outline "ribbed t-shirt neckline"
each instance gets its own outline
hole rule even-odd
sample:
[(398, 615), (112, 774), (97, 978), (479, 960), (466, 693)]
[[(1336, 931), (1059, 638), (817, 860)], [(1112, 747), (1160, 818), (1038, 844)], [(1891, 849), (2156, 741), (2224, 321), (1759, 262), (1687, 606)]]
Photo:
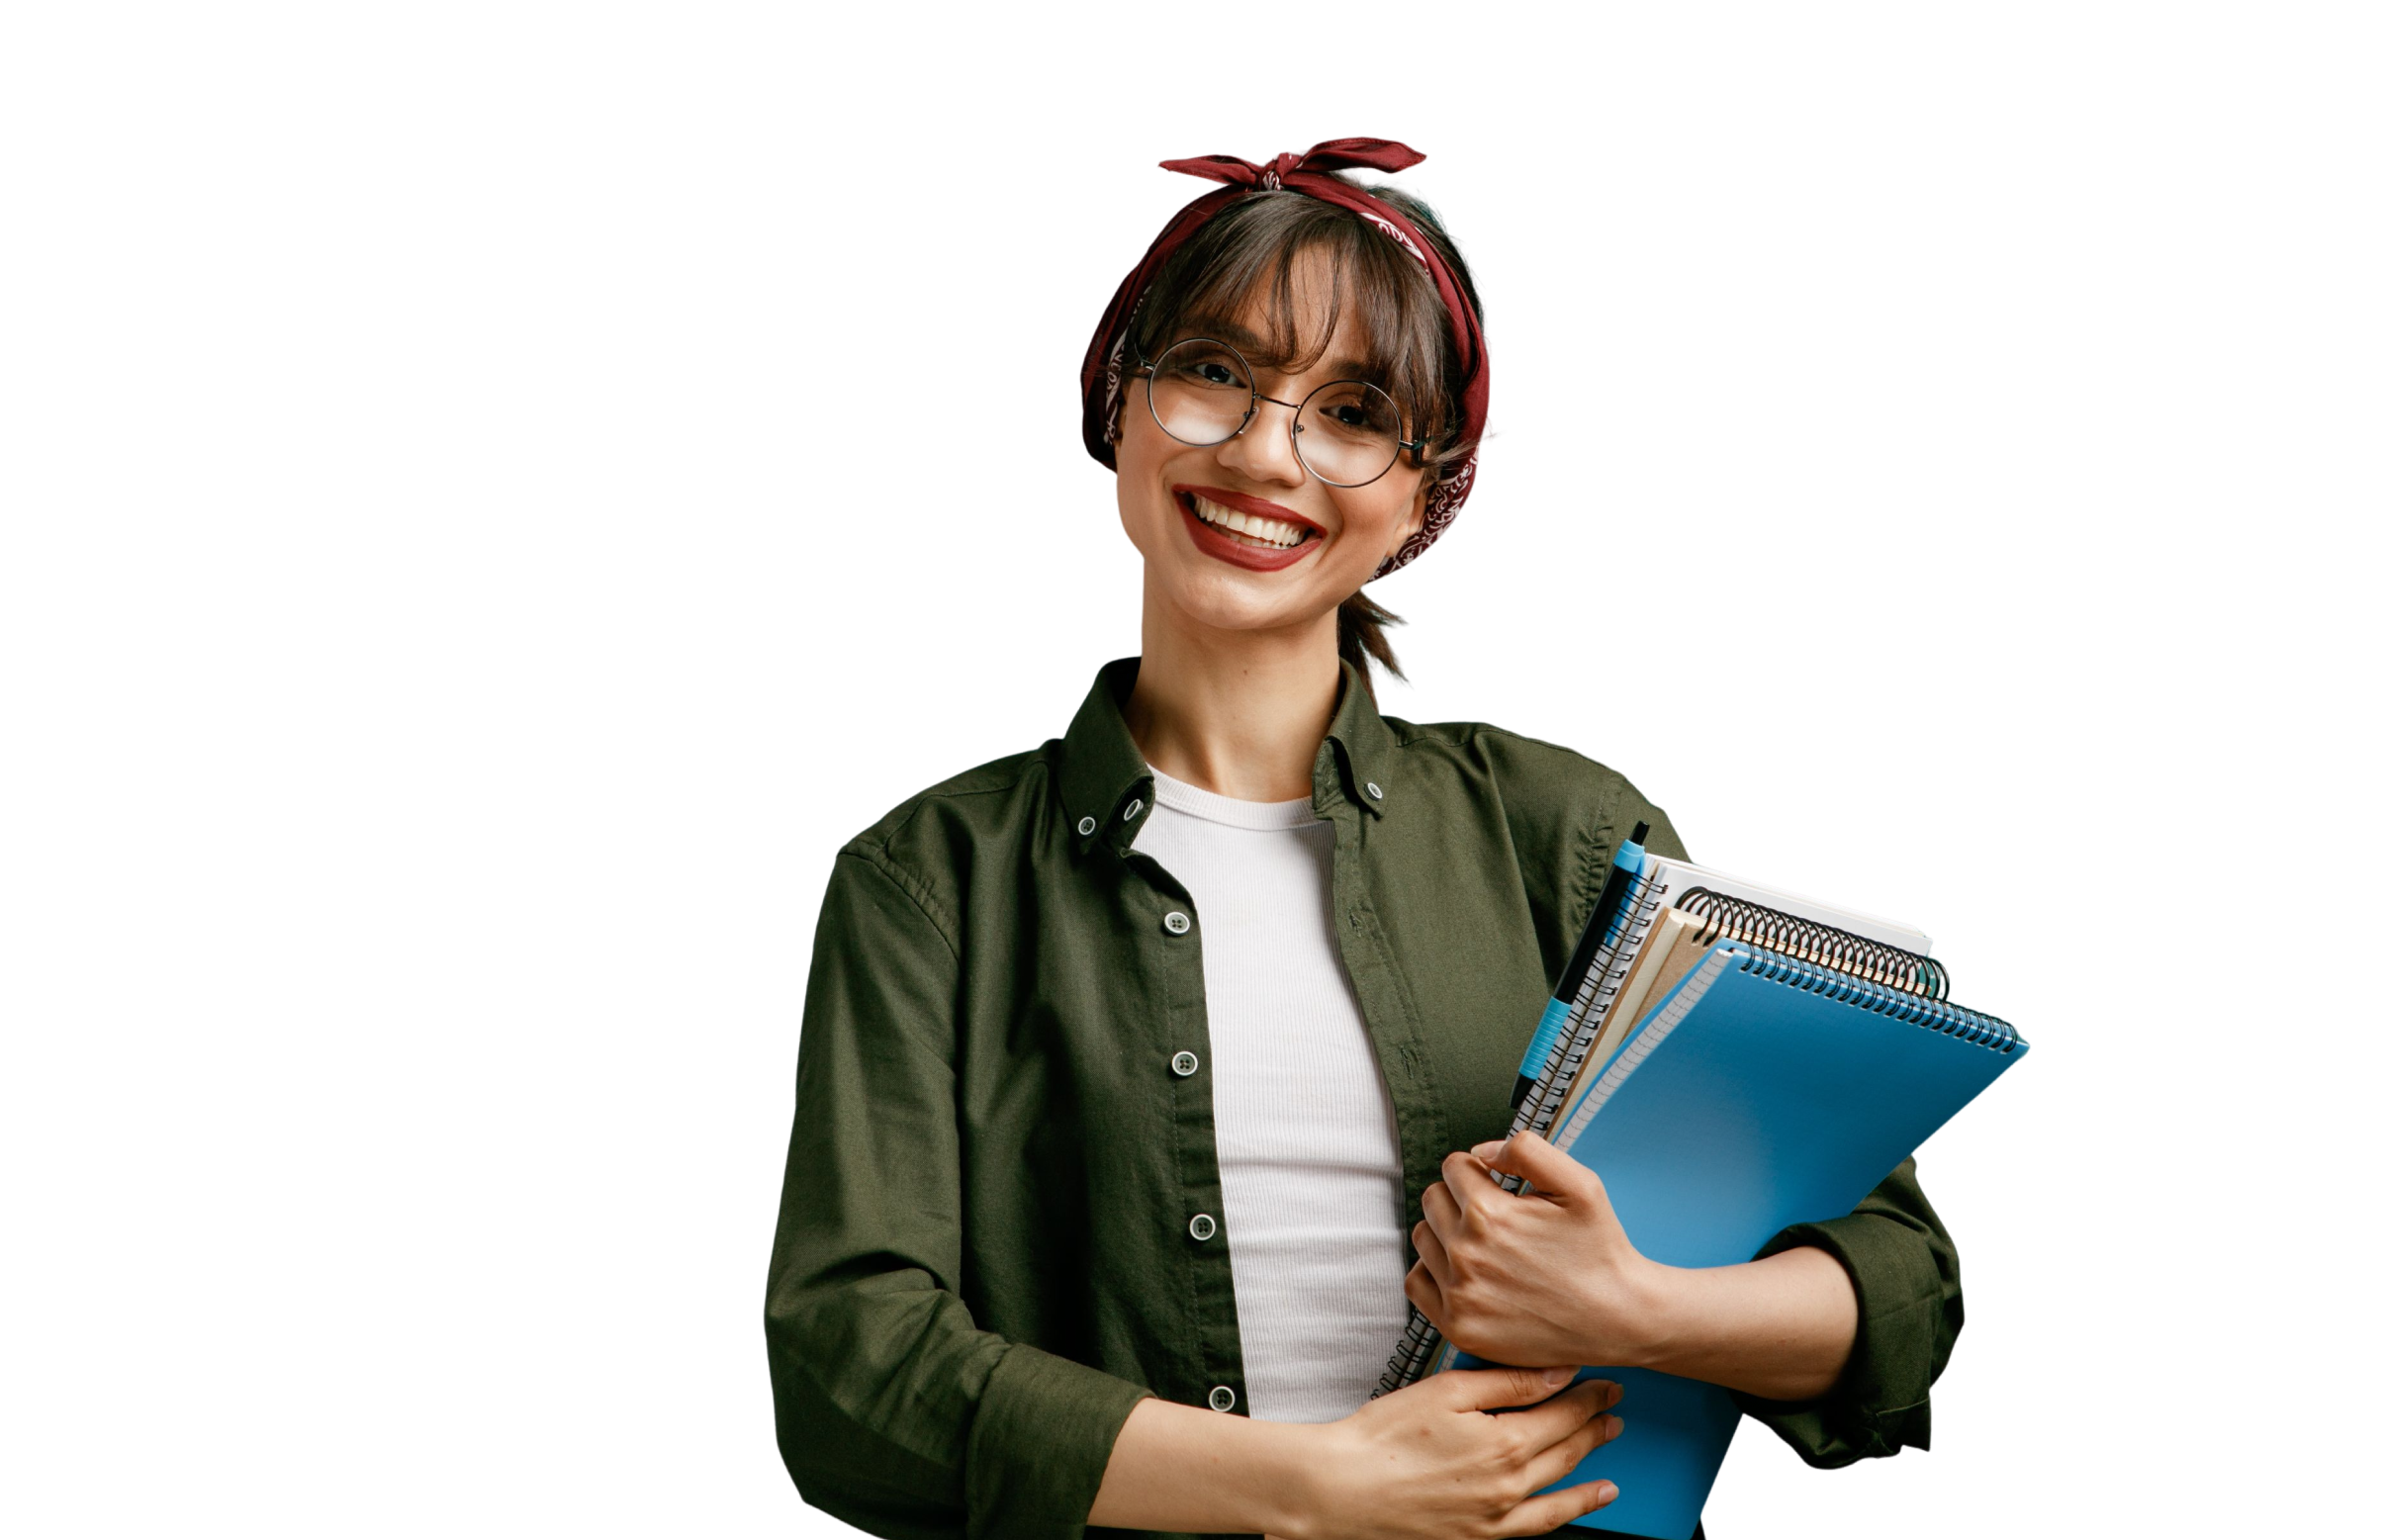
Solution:
[(1322, 821), (1316, 816), (1309, 797), (1279, 802), (1251, 801), (1227, 797), (1189, 784), (1153, 768), (1154, 797), (1159, 804), (1177, 812), (1227, 826), (1250, 830), (1271, 831), (1305, 827)]

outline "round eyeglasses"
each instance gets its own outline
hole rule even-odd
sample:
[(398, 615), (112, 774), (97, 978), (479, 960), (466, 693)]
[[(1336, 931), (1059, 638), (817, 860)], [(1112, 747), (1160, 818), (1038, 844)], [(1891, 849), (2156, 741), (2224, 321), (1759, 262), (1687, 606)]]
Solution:
[(1413, 464), (1422, 466), (1425, 440), (1404, 440), (1400, 411), (1388, 393), (1368, 382), (1342, 379), (1319, 386), (1297, 404), (1258, 394), (1252, 371), (1242, 355), (1230, 344), (1211, 338), (1190, 338), (1173, 343), (1154, 360), (1144, 361), (1135, 374), (1148, 379), (1147, 402), (1154, 420), (1170, 437), (1193, 446), (1218, 445), (1243, 432), (1262, 401), (1292, 408), (1291, 443), (1304, 469), (1324, 484), (1343, 488), (1366, 486), (1391, 471), (1402, 449), (1410, 450)]

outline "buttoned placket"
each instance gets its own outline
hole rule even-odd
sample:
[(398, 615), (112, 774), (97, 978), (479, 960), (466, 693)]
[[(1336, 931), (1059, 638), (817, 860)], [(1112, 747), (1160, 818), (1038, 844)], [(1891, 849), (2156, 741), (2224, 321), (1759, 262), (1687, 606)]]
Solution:
[(1332, 917), (1337, 944), (1393, 1104), (1404, 1174), (1404, 1231), (1422, 1222), (1422, 1192), (1439, 1177), (1440, 1161), (1452, 1146), (1446, 1108), (1434, 1080), (1422, 1018), (1399, 959), (1381, 926), (1372, 891), (1369, 845), (1392, 815), (1390, 766), (1383, 743), (1367, 743), (1355, 732), (1347, 739), (1338, 730), (1355, 715), (1343, 710), (1320, 751), (1313, 774), (1314, 810), (1334, 824)]
[[(1147, 1222), (1174, 1227), (1195, 1355), (1180, 1383), (1158, 1388), (1170, 1399), (1249, 1414), (1224, 1207), (1210, 1073), (1211, 1053), (1198, 909), (1190, 893), (1153, 859), (1133, 850), (1151, 795), (1147, 777), (1129, 786), (1085, 786), (1093, 799), (1108, 797), (1112, 814), (1078, 813), (1069, 822), (1082, 856), (1120, 860), (1137, 880), (1121, 892), (1121, 900), (1144, 917), (1131, 928), (1153, 952), (1146, 976), (1161, 980), (1162, 1001), (1148, 1056), (1169, 1112), (1177, 1203), (1173, 1213), (1152, 1214)], [(1393, 1103), (1404, 1174), (1404, 1229), (1422, 1220), (1421, 1199), (1450, 1145), (1448, 1128), (1414, 997), (1379, 923), (1370, 889), (1368, 844), (1396, 793), (1383, 742), (1349, 742), (1331, 732), (1313, 767), (1312, 810), (1334, 827), (1331, 880), (1334, 938)], [(1338, 710), (1336, 726), (1356, 714)]]
[(1203, 1071), (1211, 1056), (1198, 906), (1189, 892), (1154, 859), (1132, 849), (1146, 804), (1139, 794), (1121, 811), (1111, 848), (1136, 879), (1122, 897), (1148, 917), (1136, 928), (1145, 946), (1158, 949), (1148, 975), (1162, 979), (1162, 1010), (1155, 1014), (1159, 1032), (1148, 1056), (1169, 1112), (1177, 1206), (1172, 1214), (1152, 1214), (1146, 1222), (1174, 1228), (1187, 1315), (1193, 1325), (1194, 1361), (1184, 1365), (1184, 1380), (1162, 1390), (1169, 1399), (1248, 1415), (1239, 1319), (1235, 1306), (1230, 1240), (1220, 1217), (1225, 1211), (1210, 1075)]

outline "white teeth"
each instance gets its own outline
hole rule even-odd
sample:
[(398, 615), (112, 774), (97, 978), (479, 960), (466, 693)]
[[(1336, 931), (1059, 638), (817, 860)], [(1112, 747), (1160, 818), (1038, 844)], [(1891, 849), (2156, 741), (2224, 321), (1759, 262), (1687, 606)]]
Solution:
[(1255, 540), (1281, 548), (1289, 548), (1299, 543), (1307, 533), (1305, 527), (1287, 521), (1265, 517), (1224, 507), (1196, 496), (1191, 498), (1195, 513), (1205, 521), (1245, 535)]

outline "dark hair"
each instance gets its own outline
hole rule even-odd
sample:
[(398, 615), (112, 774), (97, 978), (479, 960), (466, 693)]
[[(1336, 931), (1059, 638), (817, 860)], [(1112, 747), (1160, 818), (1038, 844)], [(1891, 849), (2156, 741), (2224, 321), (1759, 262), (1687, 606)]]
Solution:
[[(1318, 362), (1346, 307), (1352, 312), (1366, 376), (1387, 391), (1428, 443), (1425, 468), (1428, 479), (1475, 447), (1482, 424), (1465, 421), (1460, 369), (1445, 308), (1429, 271), (1386, 233), (1355, 212), (1291, 190), (1242, 196), (1203, 226), (1155, 274), (1129, 327), (1128, 344), (1146, 359), (1186, 330), (1233, 319), (1254, 293), (1265, 297), (1266, 329), (1255, 365), (1298, 371)], [(1342, 601), (1337, 616), (1338, 649), (1372, 692), (1371, 659), (1404, 678), (1385, 631), (1402, 620), (1361, 591)], [(1466, 265), (1432, 210), (1419, 198), (1389, 187), (1373, 186), (1367, 192), (1398, 210), (1429, 240), (1481, 317), (1482, 308)], [(1325, 331), (1305, 340), (1296, 333), (1294, 259), (1315, 250), (1331, 261), (1331, 303)]]

